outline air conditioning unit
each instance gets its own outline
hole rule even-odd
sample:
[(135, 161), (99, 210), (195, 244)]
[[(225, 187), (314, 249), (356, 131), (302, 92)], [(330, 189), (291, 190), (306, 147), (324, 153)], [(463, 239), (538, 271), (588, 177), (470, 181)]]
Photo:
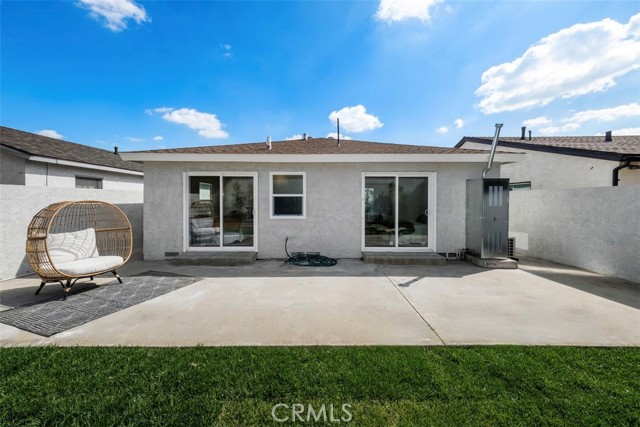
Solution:
[(508, 240), (508, 257), (510, 258), (514, 258), (515, 256), (515, 252), (516, 244), (515, 237), (509, 237)]

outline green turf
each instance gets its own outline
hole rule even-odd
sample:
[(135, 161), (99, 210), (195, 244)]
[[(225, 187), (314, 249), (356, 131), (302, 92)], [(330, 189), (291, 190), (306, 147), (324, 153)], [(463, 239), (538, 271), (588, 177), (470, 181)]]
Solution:
[[(0, 425), (100, 425), (163, 426), (217, 425), (226, 426), (274, 425), (429, 426), (530, 425), (640, 426), (640, 348), (522, 347), (409, 347), (179, 348), (46, 348), (0, 348)], [(305, 405), (304, 421), (278, 423), (272, 419), (271, 410), (276, 403)], [(350, 404), (351, 422), (331, 422), (327, 411), (327, 422), (306, 421), (308, 406), (319, 412), (323, 404), (328, 412), (333, 403), (335, 419), (348, 418), (341, 405)], [(292, 416), (282, 407), (278, 407), (277, 417)]]

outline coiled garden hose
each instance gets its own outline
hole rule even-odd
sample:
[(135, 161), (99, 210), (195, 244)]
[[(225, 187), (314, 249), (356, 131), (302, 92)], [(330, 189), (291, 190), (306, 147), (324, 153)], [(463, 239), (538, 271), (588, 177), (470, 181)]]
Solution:
[(333, 266), (337, 264), (337, 260), (332, 258), (320, 255), (314, 254), (300, 254), (293, 256), (290, 255), (287, 248), (288, 241), (288, 237), (286, 237), (285, 242), (285, 251), (288, 258), (287, 263), (290, 264), (299, 266), (322, 267), (329, 267)]

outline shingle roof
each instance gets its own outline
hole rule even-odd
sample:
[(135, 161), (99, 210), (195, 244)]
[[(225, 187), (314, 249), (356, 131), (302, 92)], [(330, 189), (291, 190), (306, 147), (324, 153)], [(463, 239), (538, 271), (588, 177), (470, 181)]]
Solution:
[[(625, 156), (640, 156), (640, 135), (631, 135), (619, 136), (613, 135), (611, 142), (605, 142), (605, 136), (567, 136), (545, 137), (532, 137), (532, 139), (522, 139), (518, 137), (500, 137), (498, 147), (502, 145), (507, 147), (550, 152), (561, 154), (617, 160)], [(473, 142), (487, 144), (491, 144), (492, 137), (463, 137), (455, 147), (460, 147), (466, 142)]]
[(110, 151), (75, 143), (47, 137), (2, 126), (0, 128), (0, 144), (14, 149), (30, 155), (46, 157), (103, 166), (135, 171), (143, 171), (143, 166), (138, 163), (123, 160), (117, 155)]
[(341, 140), (339, 147), (335, 138), (310, 138), (306, 140), (302, 139), (297, 140), (273, 141), (271, 150), (265, 142), (224, 145), (153, 150), (147, 151), (134, 151), (130, 153), (148, 153), (213, 154), (338, 154), (469, 154), (486, 153), (488, 150), (475, 150), (446, 147), (440, 147), (386, 143), (349, 140)]

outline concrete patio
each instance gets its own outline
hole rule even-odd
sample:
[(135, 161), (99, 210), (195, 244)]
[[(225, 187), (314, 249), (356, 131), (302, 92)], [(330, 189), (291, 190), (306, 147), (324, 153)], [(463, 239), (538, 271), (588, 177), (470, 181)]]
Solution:
[[(191, 346), (200, 344), (210, 346), (250, 345), (455, 345), (498, 344), (618, 346), (640, 346), (640, 284), (598, 275), (562, 265), (531, 258), (522, 260), (519, 270), (486, 270), (462, 261), (453, 261), (444, 266), (398, 266), (366, 264), (359, 260), (342, 260), (333, 268), (316, 268), (289, 266), (275, 260), (259, 260), (253, 265), (232, 267), (176, 266), (164, 261), (131, 261), (121, 272), (124, 277), (151, 270), (204, 277), (197, 283), (47, 338), (0, 323), (1, 346), (50, 345)], [(39, 283), (38, 278), (32, 276), (0, 282), (0, 311), (61, 294), (61, 288), (54, 284), (47, 285), (39, 296), (32, 295)], [(106, 275), (95, 280), (99, 285), (112, 280)], [(74, 288), (77, 292), (85, 285), (80, 282)]]

